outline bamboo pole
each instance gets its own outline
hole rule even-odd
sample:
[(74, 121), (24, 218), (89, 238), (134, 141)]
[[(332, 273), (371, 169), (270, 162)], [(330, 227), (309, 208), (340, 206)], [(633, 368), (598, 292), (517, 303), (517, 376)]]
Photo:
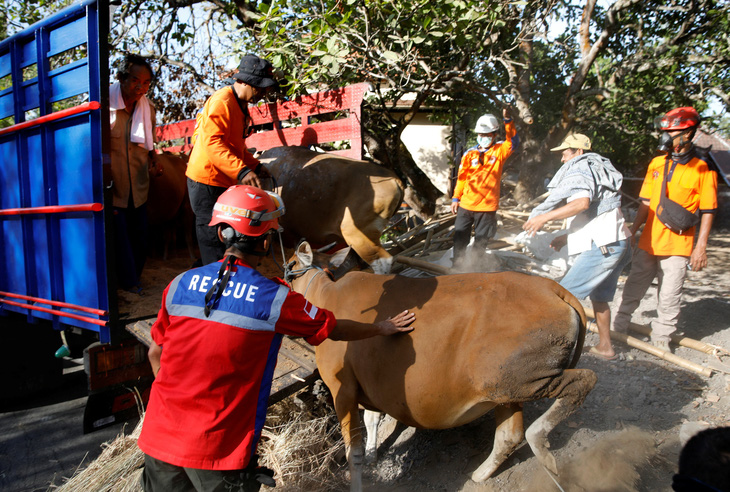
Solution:
[(406, 265), (430, 272), (431, 273), (441, 274), (443, 275), (457, 273), (456, 271), (450, 268), (439, 265), (414, 258), (403, 256), (396, 256), (395, 260)]
[[(730, 351), (720, 346), (709, 344), (684, 336), (671, 334), (671, 341), (675, 344), (702, 352), (707, 354), (716, 356), (722, 353), (726, 355), (730, 355)], [(644, 325), (640, 325), (632, 322), (628, 325), (630, 329), (645, 336), (651, 336), (651, 327)], [(586, 315), (591, 318), (595, 318), (595, 314), (591, 308), (585, 308)]]
[[(712, 370), (683, 358), (675, 355), (668, 351), (660, 349), (651, 344), (644, 342), (625, 334), (610, 330), (610, 335), (611, 339), (620, 341), (630, 346), (641, 350), (683, 368), (707, 377), (711, 377)], [(591, 323), (587, 328), (594, 333), (598, 333), (597, 327)]]

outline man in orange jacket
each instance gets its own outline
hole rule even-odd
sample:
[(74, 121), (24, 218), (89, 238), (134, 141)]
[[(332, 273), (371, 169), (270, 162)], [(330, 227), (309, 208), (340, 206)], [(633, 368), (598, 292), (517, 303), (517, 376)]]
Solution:
[(455, 265), (460, 262), (471, 237), (472, 225), (475, 231), (474, 247), (480, 254), (485, 251), (489, 240), (495, 235), (497, 226), (496, 213), (499, 205), (501, 178), (504, 163), (518, 145), (519, 141), (509, 110), (505, 108), (503, 114), (506, 136), (505, 142), (495, 143), (499, 124), (497, 118), (490, 114), (486, 114), (479, 118), (475, 127), (478, 145), (469, 149), (462, 158), (458, 174), (458, 178), (452, 200), (451, 209), (452, 213), (457, 215), (455, 223), (453, 261)]
[(228, 187), (239, 183), (261, 188), (260, 178), (268, 177), (268, 173), (258, 160), (246, 148), (245, 140), (252, 130), (252, 124), (247, 105), (260, 101), (277, 84), (273, 78), (273, 67), (268, 61), (254, 55), (247, 55), (242, 58), (237, 73), (233, 74), (234, 83), (217, 91), (206, 102), (202, 112), (198, 117), (194, 135), (194, 146), (190, 156), (186, 173), (190, 202), (196, 217), (196, 233), (203, 265), (222, 259), (225, 250), (222, 243), (218, 240), (215, 228), (208, 225), (217, 199)]

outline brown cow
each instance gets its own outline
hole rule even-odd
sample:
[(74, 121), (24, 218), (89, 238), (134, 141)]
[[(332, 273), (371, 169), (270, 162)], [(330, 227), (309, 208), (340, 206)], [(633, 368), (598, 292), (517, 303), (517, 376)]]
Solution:
[(314, 244), (323, 245), (333, 242), (344, 242), (352, 247), (359, 256), (370, 265), (375, 273), (389, 273), (393, 258), (380, 244), (380, 235), (402, 202), (403, 190), (401, 182), (390, 170), (370, 162), (360, 161), (325, 153), (320, 153), (300, 147), (277, 147), (264, 152), (259, 158), (276, 180), (276, 191), (281, 195), (286, 207), (286, 214), (280, 220), (287, 242), (293, 246), (302, 237)]
[(188, 155), (179, 155), (166, 152), (156, 156), (163, 168), (163, 173), (158, 176), (150, 177), (150, 185), (147, 204), (148, 220), (152, 231), (161, 231), (164, 242), (163, 259), (167, 259), (170, 245), (174, 244), (177, 232), (182, 230), (186, 241), (190, 257), (195, 258), (193, 233), (194, 223), (194, 217), (187, 193), (186, 173)]
[[(407, 334), (348, 342), (326, 340), (316, 348), (316, 360), (322, 378), (331, 391), (347, 450), (353, 490), (361, 490), (363, 449), (358, 404), (371, 411), (387, 413), (404, 424), (420, 428), (443, 429), (463, 425), (495, 408), (496, 428), (492, 453), (471, 475), (476, 482), (489, 478), (525, 438), (541, 464), (557, 475), (555, 459), (549, 451), (548, 433), (580, 405), (596, 383), (596, 374), (589, 369), (574, 369), (580, 355), (585, 335), (586, 318), (583, 308), (576, 298), (553, 280), (514, 272), (447, 275), (433, 278), (411, 278), (395, 275), (375, 275), (363, 272), (349, 272), (335, 282), (311, 263), (319, 264), (308, 245), (304, 242), (295, 253), (293, 271), (307, 271), (291, 281), (293, 289), (303, 294), (314, 305), (333, 311), (337, 318), (373, 323), (407, 309), (416, 313), (415, 330)], [(522, 403), (544, 398), (556, 398), (554, 404), (525, 431), (523, 425)], [(374, 452), (376, 428), (368, 428), (368, 453)]]

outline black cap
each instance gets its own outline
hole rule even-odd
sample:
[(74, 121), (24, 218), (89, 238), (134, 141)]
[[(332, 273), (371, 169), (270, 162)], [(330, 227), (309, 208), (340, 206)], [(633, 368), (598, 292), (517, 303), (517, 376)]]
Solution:
[(249, 54), (242, 58), (238, 68), (238, 72), (231, 76), (235, 79), (257, 88), (266, 88), (278, 85), (273, 78), (273, 68), (270, 62), (255, 55)]

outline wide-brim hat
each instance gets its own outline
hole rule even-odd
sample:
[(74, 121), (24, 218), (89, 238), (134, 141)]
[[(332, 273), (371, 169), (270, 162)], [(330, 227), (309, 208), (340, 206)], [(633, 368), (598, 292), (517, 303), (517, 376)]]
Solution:
[(249, 54), (242, 58), (238, 68), (238, 72), (232, 75), (232, 78), (257, 88), (266, 88), (278, 85), (273, 76), (273, 67), (270, 62), (255, 55)]
[(572, 149), (591, 150), (591, 142), (590, 138), (585, 135), (578, 133), (574, 133), (568, 135), (559, 146), (554, 148), (550, 149), (551, 152), (555, 152), (560, 151), (567, 149)]

